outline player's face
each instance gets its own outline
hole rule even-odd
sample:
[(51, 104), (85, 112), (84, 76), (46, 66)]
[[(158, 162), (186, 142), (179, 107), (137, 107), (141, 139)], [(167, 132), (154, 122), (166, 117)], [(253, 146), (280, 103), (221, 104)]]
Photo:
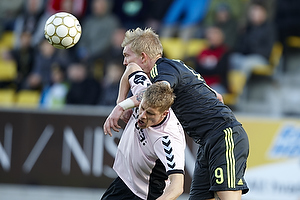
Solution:
[(152, 126), (159, 124), (166, 116), (168, 113), (168, 111), (164, 111), (163, 113), (160, 112), (158, 108), (154, 108), (150, 107), (142, 100), (142, 101), (140, 104), (139, 109), (138, 126), (143, 129)]
[(137, 55), (131, 50), (130, 45), (128, 45), (124, 47), (123, 51), (124, 61), (123, 59), (123, 63), (126, 67), (129, 63), (134, 63), (138, 64), (143, 70), (142, 65), (142, 57)]

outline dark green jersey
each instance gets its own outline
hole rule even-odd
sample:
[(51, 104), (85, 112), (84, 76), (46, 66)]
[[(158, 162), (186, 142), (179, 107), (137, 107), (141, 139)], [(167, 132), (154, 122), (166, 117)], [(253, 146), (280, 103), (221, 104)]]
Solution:
[(203, 138), (214, 130), (221, 130), (227, 127), (232, 127), (240, 124), (236, 119), (231, 109), (218, 100), (215, 93), (205, 82), (201, 75), (191, 68), (185, 65), (182, 61), (176, 60), (172, 60), (164, 58), (159, 58), (150, 74), (151, 82), (168, 81), (173, 89), (176, 96), (176, 98), (172, 108), (188, 135), (192, 137), (196, 141)]

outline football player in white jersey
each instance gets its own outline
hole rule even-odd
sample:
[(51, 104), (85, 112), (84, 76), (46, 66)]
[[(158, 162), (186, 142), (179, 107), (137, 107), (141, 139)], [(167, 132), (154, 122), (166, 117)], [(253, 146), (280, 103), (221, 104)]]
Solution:
[[(142, 94), (142, 101), (138, 108), (134, 108), (131, 116), (123, 132), (118, 148), (113, 167), (118, 176), (103, 195), (101, 199), (106, 200), (139, 199), (145, 199), (149, 200), (156, 199), (176, 199), (183, 193), (184, 175), (184, 152), (186, 144), (185, 136), (182, 127), (173, 112), (170, 108), (174, 101), (175, 96), (171, 88), (162, 82), (151, 85), (151, 83), (147, 76), (137, 64), (128, 64), (121, 80), (121, 87), (126, 87), (126, 90), (119, 90), (122, 91), (131, 91), (133, 95)], [(120, 92), (118, 102), (126, 98), (128, 92), (121, 94)], [(122, 104), (118, 104), (117, 106), (123, 106)]]

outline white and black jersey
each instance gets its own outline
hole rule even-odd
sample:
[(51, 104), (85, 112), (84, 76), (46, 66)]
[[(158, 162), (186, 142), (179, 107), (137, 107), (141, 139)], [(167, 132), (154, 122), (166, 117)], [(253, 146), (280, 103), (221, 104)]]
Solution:
[[(141, 129), (137, 126), (138, 108), (134, 108), (134, 111), (124, 131), (119, 144), (113, 168), (130, 190), (136, 195), (142, 199), (146, 199), (154, 193), (161, 192), (165, 189), (166, 182), (168, 178), (168, 175), (175, 173), (184, 173), (184, 165), (185, 161), (184, 152), (186, 144), (184, 132), (182, 127), (171, 109), (169, 113), (163, 121), (159, 124), (145, 129)], [(146, 74), (142, 70), (129, 75), (129, 81), (133, 95), (137, 94), (141, 90), (145, 89), (151, 83)]]

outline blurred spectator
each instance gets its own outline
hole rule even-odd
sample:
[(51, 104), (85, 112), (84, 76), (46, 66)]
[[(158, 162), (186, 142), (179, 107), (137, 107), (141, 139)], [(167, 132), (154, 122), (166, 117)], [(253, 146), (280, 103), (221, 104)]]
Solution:
[(119, 26), (119, 22), (117, 18), (111, 12), (111, 1), (107, 0), (92, 0), (92, 14), (86, 17), (82, 24), (82, 34), (80, 40), (76, 46), (78, 54), (80, 61), (88, 63), (91, 67), (98, 59), (100, 63), (103, 63), (103, 59), (104, 59), (107, 51), (111, 45), (111, 41), (114, 31), (116, 31)]
[(107, 68), (107, 72), (103, 79), (101, 86), (102, 86), (101, 93), (99, 100), (99, 104), (102, 105), (111, 106), (115, 106), (118, 95), (119, 87), (119, 82), (123, 73), (124, 69), (122, 62), (120, 62), (116, 60), (117, 61), (112, 61), (108, 64)]
[(97, 104), (99, 100), (100, 88), (100, 84), (94, 79), (89, 77), (87, 71), (87, 66), (81, 63), (72, 63), (67, 69), (67, 76), (70, 86), (66, 99), (66, 104), (71, 105), (95, 105)]
[(34, 50), (32, 46), (30, 45), (32, 36), (31, 33), (25, 32), (24, 31), (21, 35), (20, 40), (20, 48), (14, 49), (10, 51), (8, 51), (5, 57), (5, 59), (10, 59), (15, 61), (17, 65), (17, 76), (14, 82), (15, 82), (16, 87), (17, 91), (25, 86), (25, 82), (33, 67), (34, 57)]
[[(257, 1), (260, 3), (262, 3), (266, 9), (268, 14), (268, 19), (272, 21), (274, 21), (274, 19), (276, 11), (276, 5), (278, 1), (279, 0), (256, 0)], [(253, 0), (251, 0), (253, 1), (255, 1)]]
[(114, 31), (114, 32), (111, 39), (111, 44), (107, 52), (107, 54), (105, 57), (106, 60), (105, 65), (108, 66), (109, 62), (115, 60), (120, 61), (121, 65), (122, 64), (123, 56), (123, 49), (121, 46), (122, 43), (125, 35), (126, 30), (123, 28), (119, 28)]
[(230, 57), (230, 66), (234, 69), (239, 70), (244, 73), (247, 77), (251, 74), (253, 67), (258, 66), (264, 66), (268, 64), (271, 51), (274, 44), (276, 40), (276, 33), (272, 22), (267, 20), (267, 12), (265, 8), (262, 3), (253, 2), (249, 7), (248, 13), (248, 17), (249, 21), (245, 29), (240, 32), (236, 47), (235, 51)]
[(49, 0), (48, 3), (47, 8), (50, 13), (65, 12), (71, 13), (72, 14), (78, 18), (78, 20), (82, 19), (86, 13), (87, 6), (88, 0)]
[(23, 31), (24, 32), (28, 32), (32, 34), (31, 46), (35, 47), (39, 44), (44, 37), (44, 27), (45, 23), (49, 16), (43, 11), (45, 11), (44, 6), (44, 1), (42, 0), (26, 0), (28, 1), (24, 1), (24, 9), (22, 13), (20, 14), (16, 20), (14, 31), (15, 37), (15, 48), (19, 48), (20, 46), (20, 37)]
[(55, 49), (52, 45), (49, 44), (47, 40), (44, 39), (41, 43), (38, 50), (36, 51), (34, 59), (34, 64), (32, 72), (29, 75), (26, 81), (25, 89), (34, 89), (42, 90), (44, 86), (49, 85), (51, 82), (51, 70), (54, 65), (58, 65), (65, 68), (69, 64), (70, 60), (67, 54), (67, 52), (68, 51)]
[(220, 28), (224, 34), (224, 41), (226, 45), (230, 48), (232, 48), (235, 46), (236, 36), (237, 38), (238, 23), (236, 19), (237, 18), (234, 18), (231, 8), (228, 4), (224, 3), (221, 3), (216, 6), (216, 7), (213, 14), (214, 14), (214, 19), (213, 17), (212, 25), (214, 25)]
[[(150, 27), (158, 33), (160, 32), (161, 24), (161, 23), (166, 11), (170, 6), (173, 1), (174, 0), (162, 0), (164, 1), (158, 0), (148, 0), (147, 10), (146, 27)], [(160, 6), (157, 6), (158, 5)]]
[(195, 59), (195, 64), (193, 65), (196, 71), (200, 73), (205, 80), (208, 85), (221, 94), (226, 93), (228, 90), (227, 78), (228, 72), (228, 47), (225, 45), (223, 33), (221, 29), (215, 26), (211, 26), (206, 29), (205, 34), (205, 38), (208, 43), (208, 48), (205, 49), (198, 54)]
[(145, 23), (147, 15), (148, 8), (147, 4), (148, 0), (114, 0), (113, 13), (121, 20), (121, 24), (126, 28), (124, 29), (132, 29), (137, 27), (141, 27), (141, 28), (145, 27)]
[[(216, 11), (223, 8), (230, 11), (231, 18), (232, 18), (240, 24), (240, 23), (244, 23), (244, 22), (246, 19), (245, 11), (247, 10), (247, 6), (251, 0), (247, 0), (243, 1), (239, 0), (211, 0), (207, 14), (205, 19), (205, 23), (209, 25), (213, 25), (215, 22), (216, 18)], [(268, 1), (270, 0), (266, 0)]]
[(121, 64), (122, 64), (123, 56), (123, 49), (121, 46), (121, 42), (122, 44), (125, 34), (126, 30), (122, 28), (119, 28), (115, 30), (111, 38), (111, 44), (106, 52), (105, 52), (103, 57), (101, 61), (100, 59), (100, 62), (95, 62), (93, 66), (93, 69), (92, 74), (95, 79), (101, 82), (104, 77), (104, 73), (105, 75), (107, 72), (107, 68), (110, 64), (112, 62), (118, 62)]
[(286, 42), (287, 37), (292, 36), (300, 36), (300, 1), (298, 0), (277, 0), (276, 11), (275, 17), (274, 17), (277, 28), (279, 40), (283, 44), (287, 43)]
[(189, 40), (191, 38), (195, 37), (196, 31), (199, 27), (207, 13), (208, 7), (211, 0), (192, 0), (188, 1), (184, 0), (174, 0), (167, 11), (162, 24), (160, 36), (163, 37), (175, 37), (177, 36), (181, 38), (185, 41)]
[(65, 73), (65, 69), (58, 65), (54, 65), (51, 69), (51, 83), (43, 88), (41, 96), (40, 106), (46, 108), (60, 108), (64, 106), (65, 105), (65, 101), (68, 90), (68, 85), (66, 81)]
[(1, 0), (0, 3), (0, 39), (1, 37), (1, 36), (4, 31), (12, 31), (14, 28), (15, 21), (17, 17), (21, 11), (23, 3), (23, 0)]

